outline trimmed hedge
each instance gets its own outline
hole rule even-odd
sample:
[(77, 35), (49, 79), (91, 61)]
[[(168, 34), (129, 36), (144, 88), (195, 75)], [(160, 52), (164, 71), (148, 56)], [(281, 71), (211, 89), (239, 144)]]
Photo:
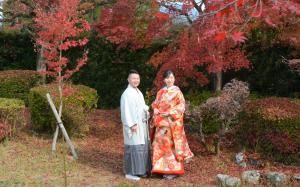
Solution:
[(8, 134), (11, 138), (12, 135), (16, 134), (17, 130), (21, 127), (25, 125), (25, 116), (24, 118), (25, 105), (23, 101), (18, 99), (17, 99), (0, 98), (0, 140), (7, 136)]
[[(82, 85), (74, 85), (68, 84), (64, 86), (65, 94), (63, 102), (63, 108), (62, 119), (65, 127), (70, 135), (81, 136), (85, 135), (89, 130), (89, 125), (88, 114), (91, 110), (97, 106), (98, 97), (96, 90)], [(53, 113), (47, 101), (45, 94), (49, 92), (56, 106), (57, 110), (59, 105), (58, 88), (57, 84), (49, 84), (46, 85), (35, 87), (30, 90), (29, 97), (29, 106), (31, 114), (31, 118), (33, 123), (33, 129), (40, 132), (54, 132), (56, 125), (56, 121)]]
[(276, 161), (279, 161), (288, 164), (300, 165), (300, 104), (293, 100), (285, 98), (279, 98), (271, 97), (273, 98), (268, 98), (251, 101), (244, 106), (243, 112), (240, 113), (239, 118), (238, 139), (240, 144), (244, 145), (257, 151), (268, 157), (272, 158)]
[(23, 100), (27, 105), (28, 103), (28, 96), (29, 90), (39, 84), (39, 83), (42, 79), (42, 77), (38, 72), (30, 70), (9, 70), (5, 71), (0, 71), (0, 97), (7, 98), (17, 98)]

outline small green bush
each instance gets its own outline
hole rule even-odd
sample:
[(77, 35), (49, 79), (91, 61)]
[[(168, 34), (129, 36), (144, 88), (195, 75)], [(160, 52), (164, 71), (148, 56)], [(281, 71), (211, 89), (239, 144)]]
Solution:
[(16, 134), (16, 133), (21, 127), (25, 125), (25, 116), (24, 118), (25, 105), (23, 101), (18, 99), (12, 99), (4, 98), (0, 98), (0, 122), (3, 126), (7, 126), (9, 127), (5, 130), (5, 128), (2, 129), (4, 130), (2, 133), (6, 134), (4, 135), (9, 135), (10, 137)]
[[(218, 119), (216, 115), (216, 114), (210, 112), (206, 112), (203, 117), (203, 133), (206, 134), (212, 134), (218, 132), (219, 128), (221, 127), (221, 123)], [(191, 109), (192, 108), (196, 106), (198, 106), (204, 103), (208, 99), (211, 97), (214, 97), (218, 95), (218, 93), (214, 93), (209, 91), (202, 91), (201, 93), (195, 94), (186, 95), (185, 98), (190, 104)], [(199, 128), (199, 124), (196, 124), (192, 122), (189, 120), (187, 120), (188, 126), (186, 126), (186, 129), (191, 132), (198, 132)]]
[(239, 143), (245, 146), (256, 150), (266, 156), (272, 158), (276, 161), (279, 161), (288, 164), (293, 164), (300, 165), (300, 105), (297, 101), (285, 98), (276, 98), (267, 98), (251, 101), (244, 106), (243, 112), (240, 113), (239, 118), (239, 125), (237, 137)]
[(205, 91), (207, 90), (203, 91), (199, 93), (186, 95), (185, 98), (191, 105), (192, 106), (198, 106), (205, 102), (206, 102), (207, 99), (211, 97), (214, 97), (218, 95), (218, 93), (214, 93), (210, 91)]
[[(63, 106), (62, 119), (65, 127), (70, 135), (81, 136), (85, 135), (89, 130), (89, 125), (88, 114), (91, 110), (97, 106), (98, 97), (96, 90), (82, 85), (74, 85), (68, 84), (64, 86), (64, 93)], [(58, 89), (57, 84), (49, 84), (46, 85), (35, 87), (30, 90), (29, 97), (29, 106), (31, 114), (31, 118), (33, 123), (33, 127), (36, 131), (43, 132), (53, 132), (56, 126), (56, 121), (53, 113), (47, 101), (46, 93), (50, 93), (51, 97), (55, 104), (58, 111), (59, 102)]]
[(17, 98), (23, 100), (27, 105), (28, 103), (28, 94), (30, 89), (38, 84), (42, 79), (41, 75), (38, 72), (30, 70), (8, 70), (6, 71), (0, 71), (0, 97), (7, 98)]

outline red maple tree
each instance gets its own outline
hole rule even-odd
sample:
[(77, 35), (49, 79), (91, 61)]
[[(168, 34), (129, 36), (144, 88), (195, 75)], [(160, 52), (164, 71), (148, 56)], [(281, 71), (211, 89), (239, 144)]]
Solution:
[(58, 83), (60, 100), (62, 106), (63, 89), (64, 81), (68, 79), (71, 75), (79, 70), (87, 61), (88, 50), (85, 50), (82, 58), (78, 59), (74, 67), (70, 68), (70, 60), (63, 53), (73, 47), (85, 46), (89, 40), (84, 37), (80, 39), (80, 35), (90, 30), (90, 26), (88, 22), (80, 16), (80, 12), (78, 10), (78, 6), (81, 0), (56, 0), (49, 4), (40, 6), (37, 4), (35, 11), (36, 16), (34, 20), (36, 29), (36, 45), (41, 46), (44, 50), (42, 54), (47, 64), (47, 69), (44, 73), (50, 76), (55, 77)]
[[(111, 42), (117, 44), (121, 47), (130, 47), (134, 49), (151, 45), (154, 41), (168, 41), (168, 45), (161, 51), (157, 51), (148, 62), (159, 69), (155, 82), (156, 87), (160, 87), (162, 83), (162, 73), (167, 69), (171, 69), (175, 71), (178, 84), (185, 85), (188, 77), (196, 78), (197, 82), (203, 85), (209, 81), (204, 74), (198, 71), (197, 67), (204, 65), (209, 73), (221, 72), (230, 69), (248, 68), (250, 64), (244, 52), (239, 46), (242, 43), (247, 39), (246, 35), (252, 28), (264, 25), (275, 27), (284, 27), (296, 21), (300, 14), (300, 6), (297, 0), (279, 0), (275, 1), (269, 0), (210, 0), (206, 1), (184, 0), (153, 0), (149, 1), (129, 0), (118, 0), (115, 5), (102, 11), (101, 18), (95, 26), (95, 30), (102, 36), (107, 38)], [(174, 26), (179, 26), (174, 21), (178, 16), (185, 17), (186, 21), (180, 25), (174, 33)], [(198, 14), (195, 19), (191, 14), (191, 9)], [(158, 9), (164, 7), (168, 11), (162, 12)]]

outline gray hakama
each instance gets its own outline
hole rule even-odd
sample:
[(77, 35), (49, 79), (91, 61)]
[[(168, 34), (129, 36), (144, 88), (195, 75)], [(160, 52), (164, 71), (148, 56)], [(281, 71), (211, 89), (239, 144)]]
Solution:
[(124, 172), (125, 174), (134, 175), (141, 175), (150, 174), (151, 170), (151, 164), (150, 147), (148, 141), (146, 144), (134, 145), (125, 145), (124, 156)]

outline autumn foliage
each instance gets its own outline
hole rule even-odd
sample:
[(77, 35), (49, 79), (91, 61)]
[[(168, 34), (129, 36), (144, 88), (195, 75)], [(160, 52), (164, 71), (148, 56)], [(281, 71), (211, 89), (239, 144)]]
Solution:
[[(175, 71), (177, 80), (180, 85), (187, 85), (187, 78), (195, 78), (199, 84), (205, 85), (208, 81), (204, 74), (198, 71), (198, 66), (203, 66), (210, 73), (225, 71), (231, 69), (237, 70), (243, 68), (249, 68), (250, 63), (245, 54), (241, 49), (239, 45), (247, 40), (247, 33), (253, 28), (263, 25), (280, 28), (290, 24), (293, 24), (300, 14), (300, 5), (296, 0), (290, 1), (280, 0), (276, 1), (266, 0), (235, 0), (213, 1), (211, 0), (199, 3), (193, 0), (184, 0), (178, 1), (176, 6), (174, 1), (166, 0), (158, 1), (118, 0), (114, 6), (103, 10), (99, 22), (95, 24), (95, 28), (99, 35), (106, 38), (111, 42), (117, 44), (121, 47), (131, 47), (134, 49), (151, 45), (153, 42), (164, 41), (168, 44), (163, 50), (156, 52), (148, 62), (159, 69), (155, 82), (156, 87), (160, 87), (162, 83), (162, 73), (167, 69), (172, 69)], [(173, 22), (178, 16), (182, 16), (186, 18), (185, 23), (180, 25), (178, 30), (174, 29), (177, 25)], [(199, 14), (195, 19), (190, 14), (191, 10)], [(169, 11), (165, 12), (159, 11), (159, 7), (165, 7)], [(146, 6), (148, 7), (147, 11), (141, 11)], [(177, 7), (181, 2), (181, 8)]]
[(261, 152), (270, 157), (274, 158), (275, 160), (287, 163), (294, 163), (299, 164), (300, 142), (299, 134), (300, 132), (300, 104), (296, 101), (285, 98), (266, 98), (264, 99), (256, 100), (248, 103), (244, 106), (243, 111), (240, 115), (239, 120), (238, 137), (242, 144), (252, 148), (256, 148), (257, 151)]
[(51, 4), (47, 7), (39, 6), (35, 9), (36, 17), (35, 19), (36, 25), (35, 25), (38, 30), (36, 34), (36, 44), (44, 49), (43, 56), (46, 60), (47, 64), (47, 74), (56, 78), (61, 81), (69, 78), (72, 74), (80, 69), (87, 61), (87, 57), (88, 51), (85, 51), (82, 58), (78, 59), (75, 67), (71, 68), (68, 66), (69, 62), (68, 58), (64, 56), (64, 52), (71, 48), (78, 47), (87, 45), (88, 39), (84, 37), (81, 39), (78, 37), (85, 32), (90, 30), (90, 26), (86, 20), (80, 17), (80, 13), (77, 9), (80, 1), (78, 0), (61, 0)]

